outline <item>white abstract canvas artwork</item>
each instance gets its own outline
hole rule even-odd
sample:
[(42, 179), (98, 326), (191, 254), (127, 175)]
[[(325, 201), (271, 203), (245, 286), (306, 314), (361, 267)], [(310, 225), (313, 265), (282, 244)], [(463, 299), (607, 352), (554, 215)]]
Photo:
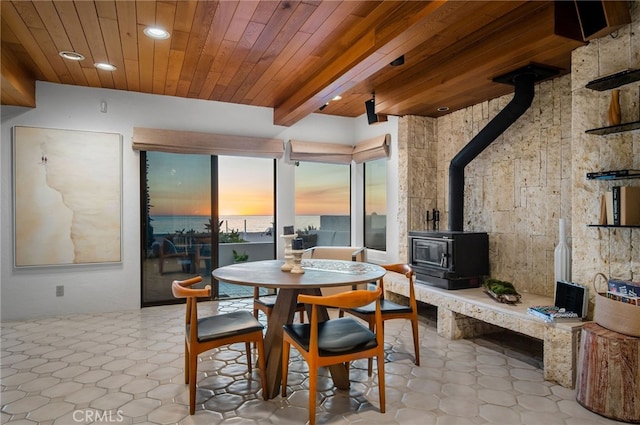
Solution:
[(13, 147), (14, 205), (14, 252), (15, 266), (20, 267), (121, 262), (122, 180), (122, 143), (121, 134), (29, 127), (14, 127)]

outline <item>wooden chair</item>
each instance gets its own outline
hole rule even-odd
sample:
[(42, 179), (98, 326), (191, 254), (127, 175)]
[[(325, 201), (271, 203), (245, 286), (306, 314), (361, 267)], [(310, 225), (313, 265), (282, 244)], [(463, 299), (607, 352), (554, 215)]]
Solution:
[(239, 311), (202, 318), (198, 318), (197, 307), (197, 297), (211, 297), (211, 288), (208, 284), (204, 289), (194, 289), (188, 287), (202, 281), (202, 277), (198, 276), (193, 278), (181, 281), (175, 280), (172, 284), (172, 291), (175, 298), (186, 298), (185, 364), (185, 383), (189, 385), (189, 409), (191, 415), (195, 414), (196, 383), (198, 355), (204, 352), (223, 346), (245, 341), (248, 370), (252, 373), (252, 365), (250, 344), (254, 341), (258, 350), (259, 371), (262, 384), (263, 397), (267, 397), (265, 357), (263, 338), (263, 326), (247, 311)]
[[(365, 247), (344, 246), (322, 246), (318, 245), (304, 250), (302, 258), (336, 260), (353, 261), (366, 262), (366, 251)], [(349, 287), (335, 287), (331, 288), (322, 288), (322, 294), (326, 296), (348, 291)], [(352, 287), (353, 290), (358, 289), (367, 289), (365, 284)]]
[(338, 260), (347, 260), (365, 262), (366, 260), (366, 251), (364, 247), (342, 246), (316, 246), (307, 248), (303, 254), (303, 258), (333, 259)]
[[(392, 319), (407, 319), (411, 321), (413, 334), (413, 339), (415, 355), (415, 365), (420, 365), (417, 304), (415, 296), (414, 285), (415, 275), (412, 268), (406, 264), (393, 264), (381, 266), (388, 271), (404, 274), (407, 277), (409, 286), (409, 305), (407, 306), (395, 303), (384, 298), (384, 276), (379, 281), (378, 287), (381, 289), (380, 302), (380, 306), (383, 322)], [(375, 302), (365, 306), (348, 309), (341, 309), (339, 313), (339, 317), (343, 317), (345, 311), (368, 322), (370, 331), (375, 329), (375, 311), (376, 307)], [(368, 372), (370, 377), (372, 371), (372, 363), (370, 360)]]
[[(291, 344), (297, 349), (308, 364), (309, 370), (309, 420), (311, 425), (315, 424), (316, 397), (318, 368), (344, 363), (347, 370), (352, 360), (377, 357), (380, 412), (385, 413), (384, 339), (380, 303), (381, 288), (374, 291), (360, 290), (350, 291), (330, 296), (298, 295), (298, 301), (311, 306), (311, 322), (307, 324), (291, 324), (283, 326), (282, 379), (282, 397), (286, 396), (288, 366)], [(337, 318), (318, 323), (318, 309), (326, 307), (345, 308), (354, 308), (372, 303), (376, 306), (374, 314), (377, 332), (372, 332), (360, 322), (350, 317)]]
[[(254, 300), (253, 305), (253, 314), (256, 319), (258, 319), (259, 311), (262, 311), (266, 316), (268, 320), (275, 305), (277, 294), (270, 295), (266, 295), (260, 296), (259, 292), (260, 288), (255, 286), (253, 297)], [(298, 303), (296, 309), (299, 314), (299, 319), (300, 323), (304, 323), (304, 318), (305, 308), (304, 304)]]

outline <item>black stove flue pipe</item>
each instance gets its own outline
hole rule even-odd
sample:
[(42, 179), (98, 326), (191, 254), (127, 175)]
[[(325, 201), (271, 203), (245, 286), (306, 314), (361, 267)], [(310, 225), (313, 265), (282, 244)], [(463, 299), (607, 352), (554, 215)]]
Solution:
[(536, 65), (530, 65), (493, 80), (495, 81), (515, 85), (515, 93), (513, 99), (452, 159), (449, 169), (449, 204), (448, 217), (449, 231), (463, 231), (464, 211), (464, 168), (521, 116), (530, 106), (534, 97), (534, 83), (556, 74), (557, 70), (543, 68)]

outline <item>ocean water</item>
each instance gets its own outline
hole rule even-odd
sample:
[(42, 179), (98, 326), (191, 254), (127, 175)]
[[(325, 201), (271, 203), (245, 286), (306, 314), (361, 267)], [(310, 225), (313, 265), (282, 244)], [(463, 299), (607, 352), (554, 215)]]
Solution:
[[(209, 216), (152, 216), (152, 223), (154, 234), (168, 234), (183, 230), (185, 231), (194, 230), (197, 232), (204, 232), (206, 229), (205, 225), (209, 223)], [(240, 232), (266, 232), (269, 228), (273, 227), (273, 216), (221, 216), (219, 220), (223, 221), (221, 228), (224, 232), (229, 232), (233, 230)], [(310, 226), (317, 228), (320, 226), (320, 216), (298, 216), (295, 228), (300, 229)]]

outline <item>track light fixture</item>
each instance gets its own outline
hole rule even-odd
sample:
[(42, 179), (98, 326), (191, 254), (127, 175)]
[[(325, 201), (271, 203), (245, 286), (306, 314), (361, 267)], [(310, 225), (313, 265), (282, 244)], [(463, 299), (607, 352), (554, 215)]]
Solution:
[[(336, 95), (330, 100), (334, 102), (337, 101), (342, 100), (342, 96), (338, 95)], [(325, 109), (329, 104), (330, 103), (328, 100), (325, 104), (319, 107), (319, 111), (321, 111)]]
[(367, 116), (368, 122), (370, 125), (375, 123), (382, 122), (387, 122), (387, 116), (382, 114), (376, 114), (375, 109), (375, 92), (372, 92), (372, 98), (366, 101), (365, 100), (365, 105)]
[(398, 66), (403, 65), (405, 60), (404, 55), (403, 55), (390, 62), (391, 67), (392, 66)]

